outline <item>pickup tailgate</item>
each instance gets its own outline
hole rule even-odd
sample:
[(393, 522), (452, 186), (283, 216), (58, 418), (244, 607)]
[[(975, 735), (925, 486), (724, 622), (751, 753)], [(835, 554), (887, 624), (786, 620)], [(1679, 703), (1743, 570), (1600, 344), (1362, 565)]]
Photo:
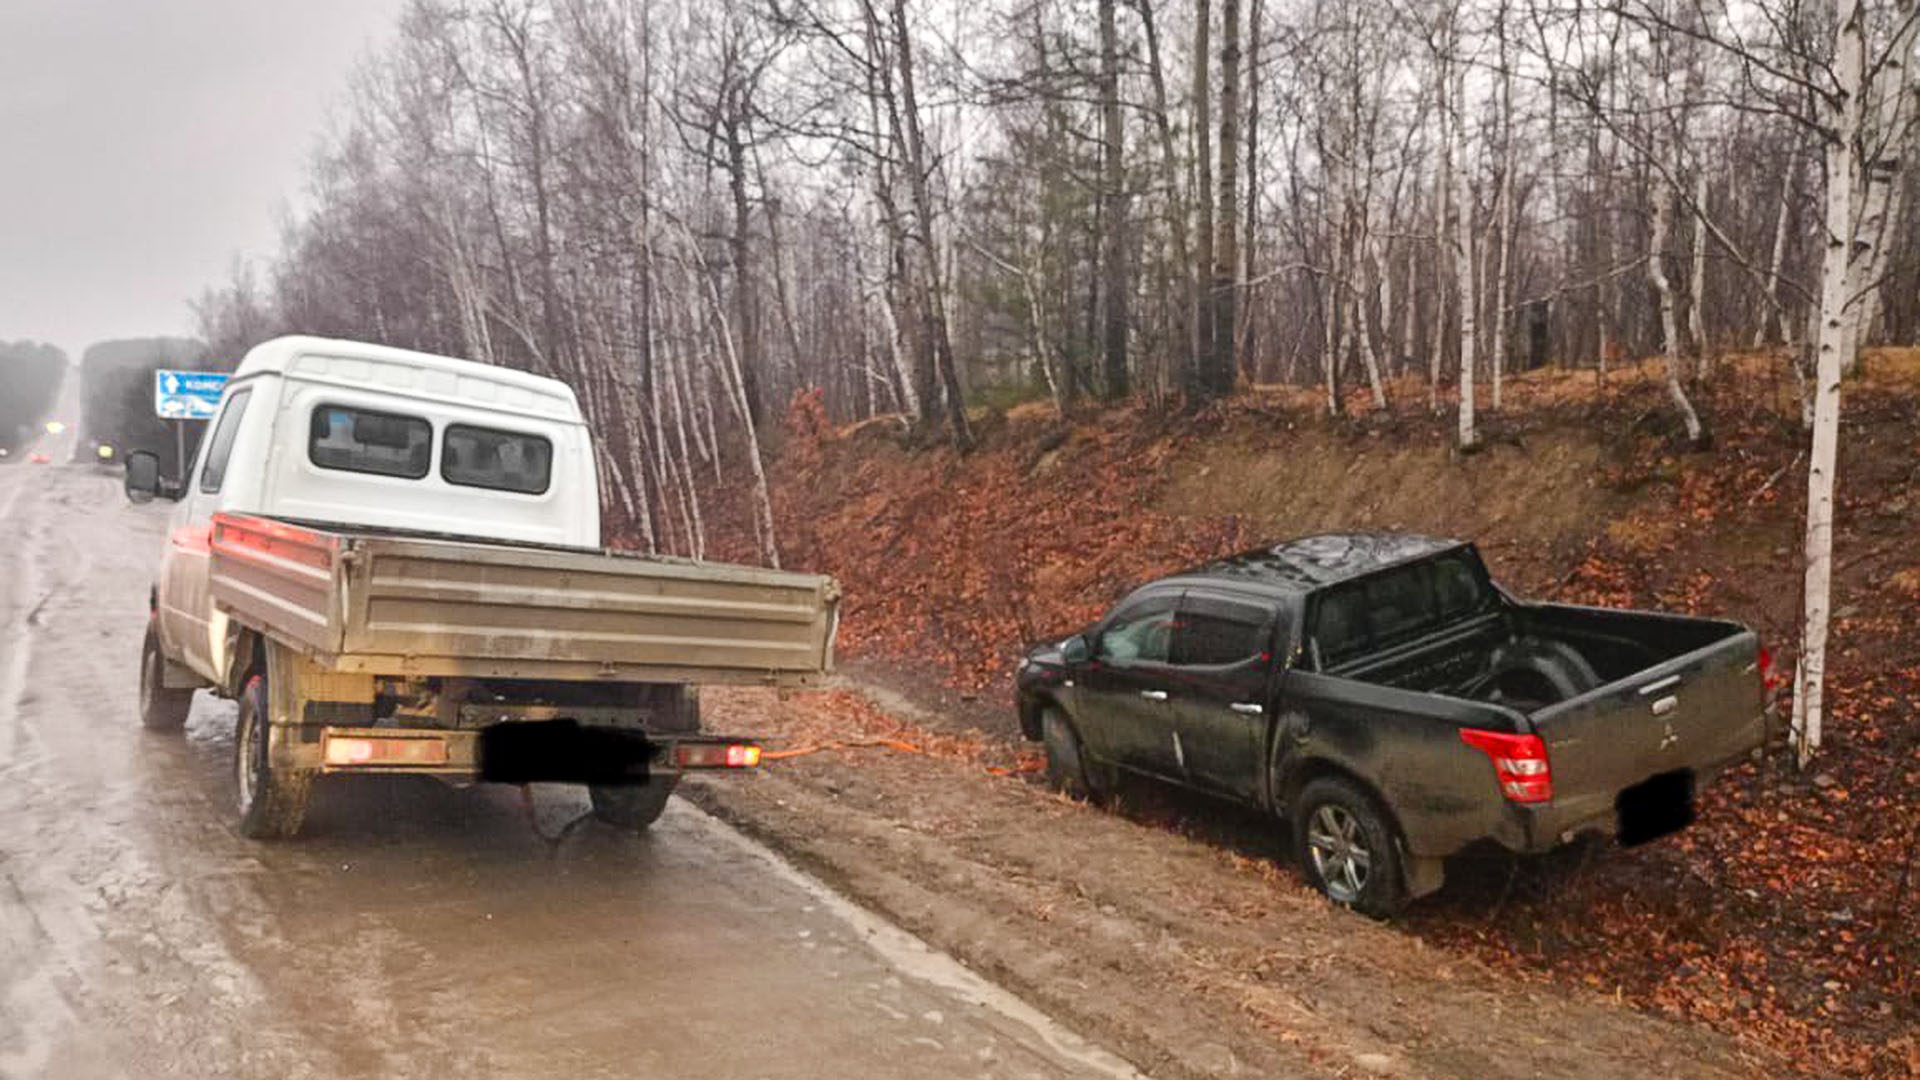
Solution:
[(839, 587), (829, 576), (617, 553), (327, 529), (244, 515), (220, 514), (213, 521), (210, 574), (213, 597), (222, 609), (343, 671), (496, 677), (806, 684), (831, 669)]
[(1546, 745), (1553, 782), (1553, 818), (1558, 826), (1569, 827), (1612, 815), (1618, 792), (1660, 774), (1692, 769), (1703, 782), (1718, 768), (1764, 743), (1765, 719), (1759, 672), (1759, 641), (1752, 631), (1729, 625), (1729, 636), (1532, 715), (1533, 726)]

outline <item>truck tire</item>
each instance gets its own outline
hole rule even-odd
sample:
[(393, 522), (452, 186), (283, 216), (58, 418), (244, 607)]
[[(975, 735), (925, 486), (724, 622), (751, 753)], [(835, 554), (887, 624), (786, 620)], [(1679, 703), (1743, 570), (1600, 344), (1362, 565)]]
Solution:
[(1404, 872), (1396, 830), (1373, 797), (1349, 779), (1327, 775), (1305, 784), (1295, 801), (1292, 814), (1293, 840), (1299, 867), (1306, 880), (1335, 903), (1383, 920), (1399, 912), (1407, 902)]
[(191, 706), (194, 690), (166, 688), (164, 681), (166, 660), (161, 650), (156, 627), (150, 621), (142, 648), (140, 679), (140, 718), (143, 727), (153, 731), (176, 732), (184, 728)]
[(1072, 798), (1096, 801), (1104, 798), (1112, 787), (1112, 781), (1105, 768), (1087, 759), (1077, 733), (1060, 709), (1049, 707), (1041, 714), (1042, 738), (1047, 760), (1046, 776), (1050, 786)]
[(258, 672), (248, 677), (238, 701), (238, 719), (235, 736), (235, 773), (238, 790), (239, 832), (252, 839), (290, 838), (299, 832), (307, 807), (314, 774), (308, 771), (273, 767), (269, 755), (270, 701), (266, 676)]
[(646, 831), (664, 812), (668, 799), (677, 785), (678, 777), (656, 777), (647, 783), (638, 785), (589, 785), (589, 795), (594, 816), (609, 825), (637, 833)]

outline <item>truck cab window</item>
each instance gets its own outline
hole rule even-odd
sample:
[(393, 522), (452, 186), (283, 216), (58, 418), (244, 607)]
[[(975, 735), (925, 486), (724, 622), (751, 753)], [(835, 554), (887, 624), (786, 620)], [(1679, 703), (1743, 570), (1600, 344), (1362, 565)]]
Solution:
[(313, 410), (309, 427), (309, 460), (317, 467), (419, 480), (428, 474), (432, 445), (432, 426), (422, 418), (334, 405), (320, 405)]
[(1271, 612), (1262, 606), (1221, 598), (1189, 594), (1182, 604), (1171, 647), (1173, 664), (1184, 666), (1226, 666), (1252, 660), (1268, 652), (1270, 641)]
[(1319, 601), (1313, 637), (1321, 667), (1330, 667), (1356, 655), (1365, 647), (1367, 636), (1365, 594), (1357, 583), (1330, 589)]
[(1444, 621), (1460, 617), (1484, 608), (1491, 597), (1469, 559), (1464, 556), (1456, 555), (1435, 560), (1431, 565), (1440, 619)]
[(1164, 594), (1144, 598), (1122, 605), (1099, 635), (1097, 654), (1100, 658), (1116, 663), (1164, 663), (1168, 661), (1175, 618), (1175, 594)]
[(1397, 643), (1437, 624), (1434, 593), (1431, 587), (1431, 566), (1415, 565), (1364, 579), (1368, 624), (1375, 646)]
[(1328, 590), (1319, 600), (1312, 634), (1322, 668), (1334, 666), (1367, 649), (1392, 648), (1442, 626), (1490, 609), (1495, 597), (1470, 553), (1457, 552), (1429, 561), (1393, 568)]
[(229, 396), (212, 435), (200, 474), (199, 489), (205, 493), (218, 493), (221, 489), (234, 442), (251, 394), (251, 388), (241, 388)]
[(448, 426), (443, 437), (441, 476), (450, 484), (529, 494), (543, 494), (549, 487), (553, 444), (541, 436), (455, 424)]

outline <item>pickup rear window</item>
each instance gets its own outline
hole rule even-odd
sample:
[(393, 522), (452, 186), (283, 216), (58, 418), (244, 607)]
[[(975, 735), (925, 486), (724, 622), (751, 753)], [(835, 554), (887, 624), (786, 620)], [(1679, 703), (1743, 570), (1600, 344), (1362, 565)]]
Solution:
[(319, 405), (312, 411), (310, 424), (309, 459), (316, 467), (412, 479), (424, 478), (429, 470), (432, 446), (432, 426), (422, 418), (334, 405)]
[(553, 445), (546, 438), (534, 435), (455, 424), (447, 427), (444, 437), (441, 470), (442, 478), (451, 484), (530, 494), (542, 494), (549, 488)]
[(1395, 568), (1329, 589), (1318, 601), (1312, 640), (1322, 669), (1332, 667), (1368, 651), (1390, 647), (1487, 609), (1495, 598), (1472, 553), (1463, 550), (1422, 562)]

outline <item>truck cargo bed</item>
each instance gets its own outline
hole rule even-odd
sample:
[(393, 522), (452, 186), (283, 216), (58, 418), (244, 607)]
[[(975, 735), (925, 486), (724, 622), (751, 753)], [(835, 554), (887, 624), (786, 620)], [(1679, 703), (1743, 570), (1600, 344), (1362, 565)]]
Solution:
[(386, 674), (667, 682), (744, 683), (788, 686), (809, 685), (831, 669), (839, 589), (831, 577), (684, 559), (325, 527), (247, 515), (218, 514), (212, 522), (210, 584), (215, 605), (231, 617), (306, 653), (332, 670)]

